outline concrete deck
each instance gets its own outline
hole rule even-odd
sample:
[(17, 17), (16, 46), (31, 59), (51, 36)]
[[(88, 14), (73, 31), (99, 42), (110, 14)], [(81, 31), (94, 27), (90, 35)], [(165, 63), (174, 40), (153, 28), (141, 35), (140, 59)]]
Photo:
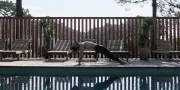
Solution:
[(153, 59), (149, 59), (149, 61), (143, 61), (136, 58), (137, 59), (130, 59), (128, 63), (125, 65), (120, 65), (120, 64), (113, 61), (109, 61), (108, 59), (103, 58), (99, 58), (99, 61), (95, 62), (91, 62), (94, 60), (93, 59), (92, 57), (91, 60), (86, 58), (86, 62), (82, 62), (82, 66), (79, 66), (77, 62), (78, 58), (73, 58), (68, 61), (63, 62), (61, 61), (65, 58), (52, 59), (52, 61), (48, 61), (48, 63), (45, 59), (39, 58), (32, 58), (30, 59), (22, 58), (18, 61), (14, 61), (13, 59), (7, 59), (0, 61), (0, 75), (5, 76), (22, 76), (26, 75), (37, 76), (113, 76), (115, 75), (120, 76), (118, 75), (125, 76), (139, 76), (137, 75), (144, 76), (154, 75), (157, 76), (179, 76), (180, 74), (180, 60), (172, 60), (172, 61)]
[(79, 66), (77, 61), (78, 59), (79, 58), (74, 58), (67, 61), (62, 62), (62, 60), (66, 60), (62, 58), (52, 59), (52, 61), (46, 61), (45, 59), (41, 58), (31, 58), (29, 59), (25, 58), (21, 58), (20, 61), (15, 61), (15, 59), (9, 58), (7, 59), (0, 61), (0, 66), (33, 66), (37, 67), (39, 66), (56, 67), (180, 67), (180, 60), (175, 60), (169, 61), (165, 60), (153, 59), (149, 59), (149, 61), (144, 61), (140, 60), (137, 58), (129, 59), (129, 63), (128, 61), (126, 65), (121, 65), (118, 63), (113, 61), (109, 61), (109, 60), (104, 58), (100, 58), (99, 61), (95, 62), (94, 61), (92, 58), (87, 59), (83, 59), (86, 61), (83, 61), (81, 66)]

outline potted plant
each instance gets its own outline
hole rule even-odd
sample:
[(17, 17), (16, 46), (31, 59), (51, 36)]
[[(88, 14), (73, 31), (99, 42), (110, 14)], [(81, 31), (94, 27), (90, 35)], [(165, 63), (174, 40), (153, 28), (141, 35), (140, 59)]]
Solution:
[(141, 29), (139, 35), (139, 54), (140, 60), (148, 60), (149, 50), (148, 46), (149, 34), (150, 28), (153, 24), (154, 22), (153, 18), (147, 17), (149, 18), (145, 18), (144, 22), (141, 27)]
[(43, 48), (43, 57), (46, 59), (48, 59), (47, 51), (50, 50), (50, 42), (53, 38), (53, 30), (50, 25), (49, 22), (49, 20), (47, 20), (43, 19), (42, 21), (41, 19), (39, 26), (40, 24), (40, 30), (42, 30), (44, 39), (43, 41), (43, 45), (42, 50)]

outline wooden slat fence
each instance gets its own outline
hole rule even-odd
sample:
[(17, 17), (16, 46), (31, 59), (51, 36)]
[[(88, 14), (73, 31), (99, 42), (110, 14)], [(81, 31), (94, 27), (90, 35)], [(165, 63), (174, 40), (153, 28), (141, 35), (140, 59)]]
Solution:
[[(131, 52), (131, 57), (133, 58), (137, 58), (138, 56), (138, 34), (140, 30), (143, 23), (143, 17), (20, 17), (22, 18), (14, 17), (0, 17), (0, 38), (5, 39), (7, 39), (6, 48), (7, 49), (11, 49), (12, 45), (12, 42), (16, 39), (31, 39), (33, 43), (29, 46), (32, 51), (31, 57), (34, 58), (38, 57), (42, 57), (43, 36), (43, 32), (40, 28), (39, 24), (41, 19), (45, 19), (49, 21), (49, 24), (54, 31), (54, 34), (53, 39), (51, 42), (51, 48), (53, 48), (57, 40), (70, 40), (73, 42), (74, 40), (81, 41), (81, 39), (96, 39), (98, 44), (102, 44), (106, 46), (107, 46), (107, 42), (103, 42), (104, 40), (108, 40), (115, 39), (123, 40), (124, 45), (123, 46), (124, 50), (127, 50)], [(179, 21), (180, 18), (176, 17), (157, 17), (154, 26), (155, 27), (151, 29), (149, 45), (151, 49), (155, 49), (155, 45), (154, 43), (155, 39), (157, 39), (170, 40), (170, 41), (172, 45), (175, 50), (180, 50), (179, 29), (180, 26)], [(155, 57), (152, 54), (151, 57)]]

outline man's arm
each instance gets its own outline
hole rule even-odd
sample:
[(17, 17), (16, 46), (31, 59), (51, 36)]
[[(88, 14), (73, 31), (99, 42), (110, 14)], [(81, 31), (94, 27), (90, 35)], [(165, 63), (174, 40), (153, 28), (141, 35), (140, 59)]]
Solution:
[(67, 55), (71, 58), (72, 58), (72, 51), (69, 47), (68, 53), (67, 51)]

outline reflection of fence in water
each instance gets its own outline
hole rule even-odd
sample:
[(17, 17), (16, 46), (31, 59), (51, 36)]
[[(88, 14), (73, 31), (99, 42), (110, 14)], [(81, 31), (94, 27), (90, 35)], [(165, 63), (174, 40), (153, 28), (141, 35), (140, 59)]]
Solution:
[(135, 76), (123, 77), (119, 77), (113, 80), (112, 83), (107, 81), (111, 78), (107, 76), (99, 76), (95, 77), (85, 76), (73, 76), (57, 77), (59, 76), (54, 77), (34, 76), (29, 77), (27, 76), (13, 76), (11, 77), (1, 77), (0, 80), (0, 90), (70, 90), (75, 86), (76, 86), (82, 89), (79, 90), (92, 90), (93, 86), (97, 88), (99, 84), (99, 87), (107, 85), (107, 83), (104, 84), (104, 82), (108, 82), (110, 85), (104, 90), (180, 90), (179, 76), (168, 77), (146, 76)]

